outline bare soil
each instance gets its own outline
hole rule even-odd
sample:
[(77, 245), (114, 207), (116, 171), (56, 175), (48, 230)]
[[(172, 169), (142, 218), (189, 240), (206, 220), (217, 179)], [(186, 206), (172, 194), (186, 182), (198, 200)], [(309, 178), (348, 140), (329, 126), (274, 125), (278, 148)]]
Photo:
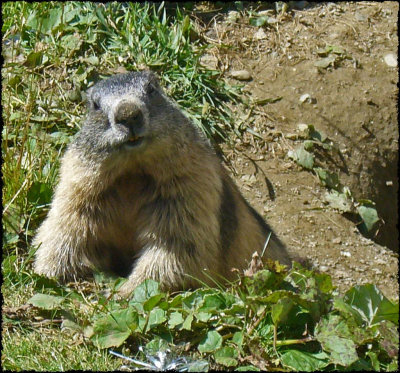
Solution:
[[(214, 18), (202, 17), (203, 36), (215, 46), (204, 55), (204, 64), (221, 70), (230, 83), (239, 84), (232, 76), (232, 71), (245, 70), (252, 76), (250, 80), (241, 82), (255, 101), (283, 97), (275, 102), (256, 105), (251, 111), (238, 114), (262, 139), (247, 131), (241, 140), (233, 140), (234, 145), (222, 145), (227, 166), (246, 198), (268, 221), (287, 245), (293, 256), (309, 262), (314, 268), (331, 275), (336, 286), (343, 292), (353, 285), (375, 283), (389, 298), (398, 298), (398, 208), (397, 203), (398, 181), (398, 117), (397, 113), (398, 69), (387, 64), (383, 58), (390, 53), (398, 55), (397, 21), (399, 6), (398, 2), (354, 2), (350, 3), (311, 3), (303, 9), (293, 9), (283, 13), (267, 9), (263, 14), (273, 17), (273, 23), (259, 27), (251, 26), (247, 15), (216, 11)], [(299, 123), (313, 124), (317, 130), (325, 133), (340, 149), (343, 158), (329, 163), (329, 169), (339, 173), (341, 183), (349, 187), (356, 198), (366, 198), (374, 201), (383, 223), (372, 239), (366, 238), (359, 233), (355, 222), (326, 206), (323, 197), (326, 190), (311, 172), (303, 170), (287, 157), (288, 151), (297, 147), (301, 141), (297, 136)], [(313, 64), (322, 58), (316, 51), (329, 45), (344, 48), (347, 57), (326, 68), (317, 68)], [(308, 93), (312, 99), (301, 103), (299, 98)], [(243, 107), (233, 107), (239, 113)]]

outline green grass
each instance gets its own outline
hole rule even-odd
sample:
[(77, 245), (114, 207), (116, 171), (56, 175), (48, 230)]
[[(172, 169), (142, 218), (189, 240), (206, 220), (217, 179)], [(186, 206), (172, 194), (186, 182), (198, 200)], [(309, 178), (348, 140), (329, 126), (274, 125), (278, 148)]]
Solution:
[(89, 345), (74, 343), (71, 334), (54, 330), (49, 331), (48, 327), (41, 328), (39, 327), (31, 331), (27, 330), (26, 327), (17, 327), (12, 330), (7, 330), (3, 332), (2, 349), (2, 365), (3, 369), (11, 371), (22, 371), (26, 370), (43, 371), (85, 370), (98, 371), (111, 371), (118, 370), (121, 364), (118, 360), (110, 358), (106, 350), (99, 350)]
[[(2, 339), (2, 368), (12, 370), (116, 370), (125, 362), (109, 355), (108, 346), (130, 356), (147, 359), (138, 349), (139, 344), (150, 350), (164, 346), (167, 340), (172, 347), (184, 342), (187, 350), (180, 353), (211, 362), (210, 367), (259, 366), (297, 368), (294, 361), (300, 356), (315, 367), (330, 369), (336, 364), (318, 342), (304, 339), (301, 333), (318, 326), (324, 332), (318, 312), (326, 315), (333, 300), (333, 289), (329, 279), (298, 269), (291, 272), (264, 272), (260, 280), (247, 278), (226, 291), (211, 289), (201, 289), (194, 293), (183, 293), (176, 296), (160, 293), (154, 284), (153, 293), (127, 301), (110, 301), (101, 292), (115, 285), (112, 281), (83, 282), (73, 285), (63, 286), (34, 274), (31, 267), (34, 252), (30, 244), (33, 235), (47, 213), (57, 179), (60, 157), (75, 133), (79, 130), (85, 110), (84, 92), (95, 81), (116, 72), (118, 66), (134, 71), (147, 67), (157, 72), (165, 89), (209, 137), (219, 140), (230, 137), (235, 119), (223, 103), (238, 100), (239, 88), (226, 85), (217, 72), (201, 67), (198, 60), (207, 47), (195, 30), (193, 22), (182, 9), (166, 11), (163, 6), (144, 3), (115, 3), (99, 4), (87, 2), (43, 3), (7, 2), (2, 5), (4, 54), (2, 103), (3, 109), (2, 155), (3, 189), (3, 233), (2, 292), (4, 299)], [(393, 347), (395, 316), (388, 315), (383, 326), (376, 327), (371, 354), (364, 352), (366, 341), (356, 346), (360, 351), (358, 365), (367, 369), (378, 367), (392, 371), (396, 360), (385, 354), (383, 346)], [(348, 301), (332, 311), (359, 326), (360, 320)], [(354, 297), (362, 302), (377, 295), (371, 291)], [(32, 296), (36, 294), (45, 294), (41, 304)], [(383, 306), (391, 310), (395, 306), (385, 299)], [(282, 313), (282, 305), (292, 307), (289, 313)], [(271, 286), (267, 291), (263, 276), (267, 276)], [(275, 331), (277, 336), (276, 345), (272, 343)], [(239, 360), (246, 356), (253, 360)], [(381, 334), (390, 330), (385, 338)], [(288, 323), (288, 318), (298, 324)]]

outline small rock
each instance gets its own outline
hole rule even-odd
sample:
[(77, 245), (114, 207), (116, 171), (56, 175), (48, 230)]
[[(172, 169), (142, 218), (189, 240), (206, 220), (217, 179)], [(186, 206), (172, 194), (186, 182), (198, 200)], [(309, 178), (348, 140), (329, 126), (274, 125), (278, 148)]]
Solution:
[(246, 70), (238, 70), (236, 71), (232, 71), (230, 76), (238, 80), (245, 81), (251, 80), (252, 78), (251, 74)]
[(310, 103), (314, 103), (312, 104), (316, 103), (316, 99), (312, 97), (311, 96), (311, 95), (307, 93), (302, 95), (301, 95), (299, 100), (301, 104), (302, 103), (306, 102)]
[(242, 176), (241, 179), (245, 182), (249, 184), (251, 184), (257, 181), (256, 177), (252, 174), (250, 175), (246, 174)]
[(297, 129), (301, 132), (307, 132), (309, 127), (307, 124), (301, 123), (297, 125)]
[(391, 53), (388, 54), (384, 56), (384, 60), (387, 65), (391, 67), (397, 67), (398, 65), (397, 56)]
[(262, 40), (267, 38), (268, 37), (263, 28), (259, 28), (257, 32), (254, 34), (254, 38), (258, 40)]
[(340, 237), (335, 237), (337, 238), (332, 239), (332, 242), (336, 244), (340, 244), (342, 242)]
[(329, 267), (323, 265), (319, 267), (320, 271), (325, 272), (327, 272), (329, 269)]
[(300, 135), (293, 133), (289, 133), (285, 135), (285, 138), (292, 140), (294, 140), (298, 139), (298, 136)]
[(351, 257), (351, 253), (347, 251), (342, 251), (339, 253), (343, 256), (347, 257)]

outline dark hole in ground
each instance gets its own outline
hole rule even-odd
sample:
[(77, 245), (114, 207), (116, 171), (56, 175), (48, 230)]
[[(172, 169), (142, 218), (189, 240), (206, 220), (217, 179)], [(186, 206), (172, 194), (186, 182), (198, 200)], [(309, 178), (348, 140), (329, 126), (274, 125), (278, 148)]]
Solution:
[(374, 173), (371, 178), (373, 180), (375, 193), (370, 198), (376, 203), (376, 207), (379, 215), (384, 221), (372, 235), (372, 239), (379, 244), (387, 247), (395, 252), (399, 252), (399, 237), (398, 214), (398, 192), (399, 188), (398, 177), (398, 154), (395, 154), (394, 159), (383, 163), (376, 161), (373, 164), (372, 169)]

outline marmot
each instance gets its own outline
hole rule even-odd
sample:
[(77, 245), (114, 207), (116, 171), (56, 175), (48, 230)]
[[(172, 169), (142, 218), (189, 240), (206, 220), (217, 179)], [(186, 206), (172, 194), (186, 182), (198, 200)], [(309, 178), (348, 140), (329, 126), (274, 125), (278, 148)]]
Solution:
[(207, 139), (162, 90), (154, 73), (147, 71), (115, 75), (98, 83), (87, 92), (89, 108), (86, 122), (66, 151), (61, 163), (60, 179), (47, 217), (40, 227), (32, 244), (38, 246), (34, 265), (35, 272), (66, 281), (90, 274), (95, 268), (129, 278), (121, 289), (121, 295), (129, 295), (138, 284), (149, 278), (159, 281), (163, 289), (176, 290), (198, 287), (199, 281), (211, 284), (210, 276), (219, 281), (233, 278), (231, 268), (243, 269), (247, 266), (253, 252), (262, 250), (268, 236), (272, 233), (266, 252), (267, 257), (291, 265), (286, 248), (258, 213), (247, 203), (227, 173)]

